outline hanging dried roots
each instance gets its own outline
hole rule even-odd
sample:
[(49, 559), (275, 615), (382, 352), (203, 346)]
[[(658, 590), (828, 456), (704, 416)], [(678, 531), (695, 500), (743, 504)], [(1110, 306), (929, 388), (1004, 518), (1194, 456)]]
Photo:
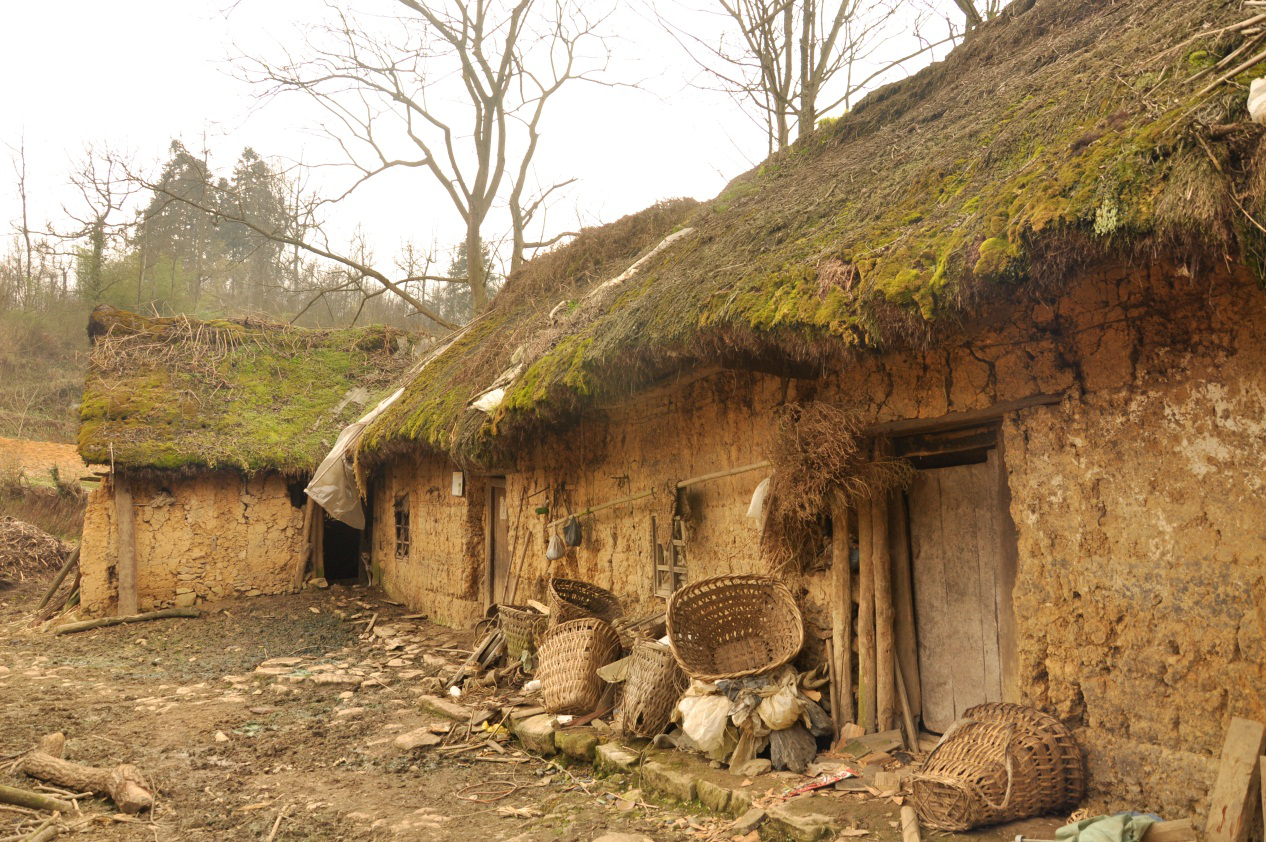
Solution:
[(773, 468), (761, 547), (776, 570), (803, 569), (824, 552), (825, 524), (834, 495), (839, 494), (850, 502), (884, 495), (907, 484), (913, 471), (906, 461), (876, 454), (874, 441), (864, 435), (865, 424), (858, 412), (816, 402), (807, 404), (788, 404), (777, 410), (775, 434), (769, 456)]

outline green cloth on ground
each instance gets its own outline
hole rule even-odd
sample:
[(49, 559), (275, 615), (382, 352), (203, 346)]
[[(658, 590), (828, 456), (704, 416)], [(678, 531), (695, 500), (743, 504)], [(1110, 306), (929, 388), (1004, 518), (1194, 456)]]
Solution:
[(1104, 815), (1088, 818), (1076, 823), (1067, 825), (1057, 830), (1054, 836), (1056, 842), (1140, 842), (1147, 830), (1156, 821), (1152, 817), (1136, 814), (1120, 813), (1115, 815)]

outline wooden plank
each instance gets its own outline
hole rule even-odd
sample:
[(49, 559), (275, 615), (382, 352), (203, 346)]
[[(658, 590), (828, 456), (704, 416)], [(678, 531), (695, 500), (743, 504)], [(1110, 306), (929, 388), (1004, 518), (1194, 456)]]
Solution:
[(1222, 750), (1218, 774), (1212, 793), (1205, 833), (1206, 842), (1243, 842), (1247, 840), (1260, 804), (1260, 759), (1266, 748), (1266, 727), (1261, 723), (1239, 717), (1232, 717)]
[(130, 616), (138, 613), (138, 592), (134, 505), (128, 478), (116, 474), (114, 480), (114, 491), (118, 545), (116, 576), (118, 585), (117, 611), (119, 616)]
[(1196, 842), (1197, 838), (1191, 818), (1181, 819), (1154, 823), (1148, 827), (1139, 842)]
[(908, 519), (905, 496), (899, 492), (893, 497), (889, 520), (889, 537), (893, 566), (894, 637), (898, 664), (904, 683), (911, 714), (917, 719), (921, 711), (919, 668), (909, 538), (907, 525)]
[(852, 654), (852, 586), (849, 510), (842, 496), (836, 495), (832, 507), (832, 591), (831, 595), (832, 617), (832, 663), (839, 691), (836, 697), (837, 705), (833, 707), (837, 728), (854, 721)]
[(931, 730), (941, 733), (954, 721), (952, 667), (942, 653), (941, 642), (955, 633), (954, 622), (947, 609), (945, 575), (940, 548), (941, 512), (939, 472), (918, 472), (909, 489), (910, 534), (921, 686), (921, 705), (924, 724)]
[(873, 425), (866, 430), (866, 434), (901, 435), (922, 431), (944, 430), (977, 425), (1006, 415), (1019, 410), (1039, 406), (1053, 405), (1062, 402), (1063, 394), (1039, 394), (1030, 397), (1003, 402), (981, 409), (951, 413), (933, 418), (922, 419), (918, 418), (897, 420)]
[(326, 514), (323, 508), (317, 506), (314, 511), (313, 522), (314, 535), (313, 540), (313, 564), (314, 578), (320, 579), (325, 577), (324, 562), (324, 539)]
[(858, 574), (859, 582), (858, 633), (858, 681), (857, 722), (867, 733), (874, 732), (876, 727), (876, 702), (875, 679), (876, 675), (874, 607), (874, 588), (871, 505), (869, 501), (860, 501), (858, 508), (859, 538), (859, 551), (860, 561)]
[(979, 589), (983, 677), (983, 701), (1002, 701), (1002, 677), (999, 650), (999, 576), (1003, 562), (1000, 540), (998, 490), (997, 451), (990, 450), (985, 464), (972, 466), (972, 486), (977, 495), (979, 513), (976, 522), (977, 565)]
[(897, 711), (894, 672), (895, 661), (893, 624), (894, 614), (890, 556), (888, 540), (888, 506), (886, 496), (872, 501), (872, 571), (874, 576), (876, 689), (876, 728), (880, 731), (888, 731), (894, 727)]

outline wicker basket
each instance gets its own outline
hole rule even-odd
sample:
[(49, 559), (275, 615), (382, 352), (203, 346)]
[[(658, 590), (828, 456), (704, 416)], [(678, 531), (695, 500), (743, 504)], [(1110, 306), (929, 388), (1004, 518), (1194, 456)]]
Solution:
[(686, 586), (673, 593), (668, 605), (667, 629), (675, 657), (685, 672), (696, 680), (709, 681), (760, 674), (786, 664), (797, 655), (804, 643), (804, 625), (792, 593), (783, 582), (769, 577), (732, 575), (709, 578)]
[(553, 578), (550, 584), (549, 592), (550, 624), (556, 625), (573, 620), (589, 617), (596, 617), (612, 624), (623, 615), (623, 610), (617, 597), (609, 591), (600, 587), (586, 582), (559, 578)]
[(674, 707), (688, 686), (689, 680), (676, 661), (671, 648), (650, 640), (637, 640), (633, 646), (625, 687), (621, 721), (623, 730), (627, 733), (651, 739), (664, 731), (670, 723)]
[(528, 606), (504, 605), (498, 607), (498, 624), (504, 635), (506, 652), (509, 662), (518, 661), (524, 651), (535, 652), (540, 638), (547, 626), (548, 616)]
[(964, 831), (976, 827), (1069, 810), (1081, 800), (1084, 792), (1084, 770), (1080, 751), (1067, 728), (1057, 720), (1030, 708), (1006, 704), (991, 704), (974, 707), (952, 725), (912, 781), (913, 797), (921, 822), (935, 830)]
[(545, 707), (551, 713), (581, 715), (594, 712), (601, 698), (606, 685), (597, 674), (597, 670), (619, 658), (621, 651), (618, 635), (608, 622), (597, 618), (589, 617), (559, 624), (548, 631), (540, 644), (538, 673)]

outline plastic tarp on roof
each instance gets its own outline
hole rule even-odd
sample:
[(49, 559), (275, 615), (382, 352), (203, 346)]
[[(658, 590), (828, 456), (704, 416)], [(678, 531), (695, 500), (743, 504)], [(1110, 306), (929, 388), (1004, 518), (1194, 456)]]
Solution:
[(329, 515), (358, 530), (364, 529), (366, 521), (351, 456), (352, 446), (366, 427), (378, 417), (404, 393), (403, 386), (381, 402), (362, 418), (342, 430), (333, 448), (318, 467), (312, 479), (305, 489), (305, 493)]

